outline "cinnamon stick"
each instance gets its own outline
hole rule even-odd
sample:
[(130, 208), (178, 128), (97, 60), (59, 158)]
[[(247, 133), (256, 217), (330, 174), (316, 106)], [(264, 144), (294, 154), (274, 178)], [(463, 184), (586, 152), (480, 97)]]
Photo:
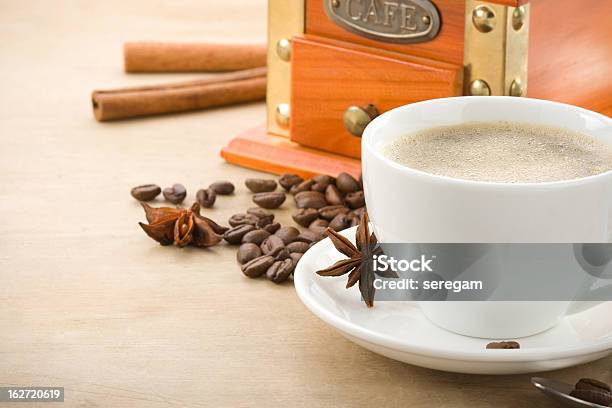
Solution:
[(266, 67), (257, 68), (216, 75), (212, 78), (186, 82), (153, 86), (125, 88), (113, 90), (97, 90), (92, 93), (92, 101), (94, 117), (99, 121), (106, 121), (136, 117), (196, 110), (212, 107), (234, 104), (265, 99), (266, 89)]
[(174, 43), (152, 42), (132, 42), (124, 44), (124, 59), (126, 72), (197, 72), (230, 71), (266, 66), (266, 44), (221, 44), (199, 43)]

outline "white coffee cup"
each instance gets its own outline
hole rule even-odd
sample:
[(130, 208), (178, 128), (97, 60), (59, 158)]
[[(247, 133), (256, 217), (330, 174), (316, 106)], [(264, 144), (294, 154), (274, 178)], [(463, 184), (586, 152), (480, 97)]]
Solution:
[[(612, 119), (578, 107), (544, 100), (498, 96), (494, 97), (463, 97), (436, 99), (403, 106), (384, 113), (369, 124), (362, 138), (362, 161), (365, 196), (369, 215), (380, 242), (445, 243), (567, 243), (612, 242), (612, 171), (575, 180), (537, 183), (499, 183), (463, 180), (430, 174), (401, 165), (384, 156), (381, 148), (396, 138), (417, 131), (434, 127), (472, 122), (506, 121), (555, 126), (589, 135), (612, 145)], [(419, 302), (423, 312), (435, 325), (464, 335), (486, 338), (516, 338), (532, 335), (550, 328), (567, 314), (592, 305), (562, 301), (470, 302), (465, 301), (441, 302)]]

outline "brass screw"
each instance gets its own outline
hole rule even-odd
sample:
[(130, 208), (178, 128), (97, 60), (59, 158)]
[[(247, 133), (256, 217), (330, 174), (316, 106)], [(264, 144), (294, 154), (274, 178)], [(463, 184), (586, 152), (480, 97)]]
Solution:
[(495, 28), (496, 22), (495, 14), (492, 9), (484, 5), (480, 5), (473, 10), (472, 15), (472, 21), (478, 31), (485, 33), (491, 32)]
[(522, 6), (519, 7), (514, 9), (513, 13), (512, 14), (512, 26), (515, 31), (518, 31), (523, 27), (526, 13), (525, 8)]
[(333, 8), (338, 8), (340, 5), (340, 0), (332, 0), (331, 3)]
[(290, 120), (290, 108), (289, 104), (284, 103), (280, 103), (282, 104), (277, 105), (275, 112), (275, 119), (279, 126), (284, 127), (288, 127)]
[(469, 94), (473, 96), (489, 96), (491, 95), (491, 91), (489, 86), (487, 82), (478, 78), (470, 83), (469, 90)]
[(280, 59), (284, 61), (290, 61), (291, 57), (291, 41), (290, 39), (282, 38), (277, 42), (276, 47), (276, 52)]
[(428, 16), (422, 16), (422, 18), (421, 19), (423, 24), (427, 26), (430, 25), (431, 21), (430, 17)]
[(523, 96), (523, 89), (521, 81), (518, 77), (512, 81), (512, 82), (510, 86), (509, 93), (510, 96), (520, 97)]

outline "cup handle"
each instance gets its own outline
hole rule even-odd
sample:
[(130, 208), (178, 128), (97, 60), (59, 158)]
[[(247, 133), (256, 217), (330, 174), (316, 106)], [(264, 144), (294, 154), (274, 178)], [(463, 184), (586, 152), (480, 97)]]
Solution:
[[(574, 252), (578, 262), (586, 272), (603, 279), (612, 279), (612, 271), (605, 271), (606, 267), (612, 262), (612, 244), (576, 244), (574, 247)], [(606, 301), (572, 301), (568, 308), (567, 314), (572, 314), (582, 312)], [(591, 291), (591, 295), (595, 298), (601, 298), (612, 299), (612, 285), (607, 285)]]

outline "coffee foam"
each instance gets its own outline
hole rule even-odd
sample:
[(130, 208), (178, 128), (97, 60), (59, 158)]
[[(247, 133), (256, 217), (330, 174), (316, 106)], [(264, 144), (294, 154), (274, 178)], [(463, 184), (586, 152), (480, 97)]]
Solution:
[(531, 183), (569, 180), (598, 174), (612, 169), (612, 147), (589, 136), (575, 132), (554, 127), (510, 122), (474, 122), (452, 126), (436, 127), (401, 137), (384, 147), (383, 152), (390, 159), (411, 168), (438, 175), (470, 180), (510, 183)]

